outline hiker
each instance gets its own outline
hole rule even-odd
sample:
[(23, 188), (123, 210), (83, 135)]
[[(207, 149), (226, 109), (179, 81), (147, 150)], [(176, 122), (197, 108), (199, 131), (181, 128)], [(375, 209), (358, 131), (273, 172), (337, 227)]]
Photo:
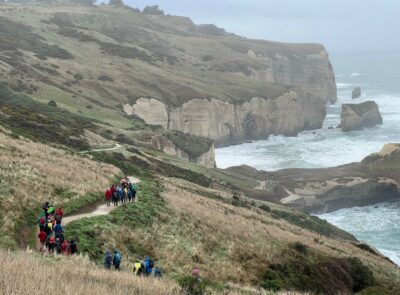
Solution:
[(201, 282), (200, 272), (199, 268), (195, 267), (192, 271), (192, 276), (195, 280), (196, 279), (197, 282)]
[(115, 185), (112, 185), (111, 189), (110, 189), (112, 194), (112, 198), (114, 206), (118, 206), (118, 199), (117, 188), (116, 190)]
[(109, 189), (107, 189), (105, 193), (105, 198), (107, 206), (108, 207), (110, 207), (112, 196), (111, 190)]
[(113, 257), (111, 255), (109, 250), (106, 250), (106, 256), (105, 254), (104, 264), (106, 268), (107, 269), (111, 269), (111, 266), (113, 262)]
[(61, 223), (61, 221), (63, 217), (64, 214), (62, 208), (60, 207), (55, 213), (55, 217), (56, 223)]
[(121, 186), (120, 185), (117, 189), (117, 195), (119, 202), (120, 200), (123, 205), (124, 202), (123, 197), (124, 199), (124, 194), (123, 190)]
[(62, 243), (59, 238), (56, 238), (55, 246), (56, 254), (60, 255), (62, 252)]
[(162, 277), (162, 270), (160, 268), (156, 267), (155, 268), (153, 274), (154, 277), (157, 278), (161, 279)]
[(44, 251), (47, 239), (47, 235), (45, 231), (43, 230), (45, 229), (41, 230), (38, 236), (39, 239), (41, 244), (40, 251), (41, 252), (43, 252)]
[(71, 240), (70, 243), (70, 249), (71, 255), (77, 254), (78, 252), (77, 245), (75, 241), (73, 240)]
[(62, 224), (57, 224), (53, 227), (55, 228), (53, 229), (56, 234), (59, 233), (63, 233), (63, 229), (61, 225)]
[(114, 250), (113, 264), (115, 269), (116, 270), (120, 270), (120, 266), (122, 258), (121, 254), (118, 250)]
[(64, 238), (63, 231), (60, 232), (60, 231), (56, 232), (55, 233), (55, 237), (59, 239), (61, 242), (62, 243), (64, 242)]
[(44, 215), (41, 215), (39, 218), (39, 227), (40, 231), (45, 230), (46, 224), (46, 220)]
[(151, 258), (147, 256), (145, 259), (145, 275), (148, 276), (151, 274), (154, 266), (154, 261), (150, 259)]
[(48, 235), (48, 240), (47, 245), (49, 254), (53, 254), (54, 253), (55, 243), (55, 237), (54, 235), (50, 235), (49, 237)]
[(132, 185), (131, 183), (131, 187), (133, 202), (137, 201), (136, 200), (136, 196), (137, 190), (138, 189), (137, 185), (133, 183)]
[(138, 276), (143, 276), (144, 272), (144, 263), (139, 261), (138, 259), (133, 265), (133, 273)]
[(130, 188), (128, 186), (128, 192), (127, 190), (128, 197), (128, 201), (131, 202), (132, 202), (133, 194)]
[(70, 246), (68, 242), (68, 240), (64, 240), (62, 243), (61, 247), (62, 249), (62, 253), (66, 256), (68, 256), (70, 253)]
[(125, 186), (124, 191), (123, 189), (125, 203), (129, 202), (128, 201), (128, 188), (126, 187)]
[(142, 276), (143, 274), (144, 265), (140, 261), (136, 261), (138, 262), (134, 263), (133, 271), (136, 276)]
[(49, 208), (50, 207), (49, 202), (45, 202), (42, 207), (46, 217), (47, 219), (47, 212)]

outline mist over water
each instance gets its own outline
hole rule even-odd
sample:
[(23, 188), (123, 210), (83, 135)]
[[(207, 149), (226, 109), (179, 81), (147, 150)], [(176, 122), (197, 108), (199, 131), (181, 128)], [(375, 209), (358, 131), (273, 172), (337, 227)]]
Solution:
[[(273, 136), (266, 140), (229, 147), (216, 150), (217, 166), (221, 168), (245, 164), (256, 168), (270, 171), (288, 168), (314, 168), (336, 166), (359, 161), (370, 154), (379, 151), (385, 144), (400, 141), (400, 53), (362, 53), (332, 54), (331, 60), (335, 70), (338, 90), (338, 101), (335, 105), (329, 106), (323, 128), (319, 130), (303, 132), (296, 137), (290, 138), (279, 136)], [(353, 234), (359, 239), (367, 242), (378, 249), (400, 265), (400, 201), (379, 204), (378, 206), (358, 207), (341, 210), (319, 216)], [(330, 125), (334, 127), (340, 124), (341, 103), (358, 103), (372, 99), (378, 103), (384, 121), (383, 125), (374, 128), (344, 133), (339, 129), (329, 130)], [(362, 88), (363, 93), (360, 99), (351, 100), (351, 91), (358, 86)]]

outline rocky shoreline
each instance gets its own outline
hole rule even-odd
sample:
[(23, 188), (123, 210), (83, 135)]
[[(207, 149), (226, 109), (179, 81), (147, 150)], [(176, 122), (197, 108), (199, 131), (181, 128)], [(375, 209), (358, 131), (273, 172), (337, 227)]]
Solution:
[(388, 144), (378, 153), (370, 155), (360, 162), (331, 168), (311, 169), (289, 169), (273, 172), (259, 171), (248, 166), (243, 166), (228, 168), (230, 172), (247, 177), (251, 177), (258, 180), (260, 185), (253, 188), (266, 193), (258, 195), (261, 198), (268, 199), (308, 213), (325, 213), (344, 208), (369, 205), (400, 198), (400, 176), (398, 172), (400, 168), (400, 144)]

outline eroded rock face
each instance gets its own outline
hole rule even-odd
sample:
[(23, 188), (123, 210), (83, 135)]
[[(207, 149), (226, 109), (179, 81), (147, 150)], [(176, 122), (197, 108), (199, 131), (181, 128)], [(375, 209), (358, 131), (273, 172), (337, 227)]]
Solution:
[(306, 94), (297, 88), (275, 99), (253, 98), (249, 101), (242, 104), (234, 104), (215, 99), (208, 100), (202, 99), (193, 99), (176, 108), (168, 107), (154, 99), (140, 98), (133, 107), (126, 105), (124, 109), (129, 114), (135, 114), (151, 125), (160, 125), (169, 130), (178, 130), (183, 132), (213, 139), (218, 147), (242, 142), (246, 140), (264, 139), (273, 134), (280, 134), (292, 136), (303, 130), (321, 128), (326, 113), (324, 101), (315, 98), (308, 93)]
[(360, 87), (356, 87), (352, 92), (352, 98), (355, 99), (361, 97), (362, 92)]
[(341, 123), (341, 129), (345, 132), (355, 130), (360, 130), (360, 129), (373, 127), (377, 125), (382, 125), (383, 121), (381, 114), (380, 114), (378, 105), (374, 101), (369, 101), (359, 104), (342, 104)]

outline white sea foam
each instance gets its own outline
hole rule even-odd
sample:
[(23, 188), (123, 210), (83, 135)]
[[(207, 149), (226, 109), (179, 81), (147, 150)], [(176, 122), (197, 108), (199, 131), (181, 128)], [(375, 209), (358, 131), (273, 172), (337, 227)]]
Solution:
[(356, 72), (353, 73), (349, 76), (352, 78), (362, 76), (363, 74)]
[(345, 83), (336, 83), (337, 87), (337, 88), (341, 89), (346, 88), (357, 86), (357, 84)]

